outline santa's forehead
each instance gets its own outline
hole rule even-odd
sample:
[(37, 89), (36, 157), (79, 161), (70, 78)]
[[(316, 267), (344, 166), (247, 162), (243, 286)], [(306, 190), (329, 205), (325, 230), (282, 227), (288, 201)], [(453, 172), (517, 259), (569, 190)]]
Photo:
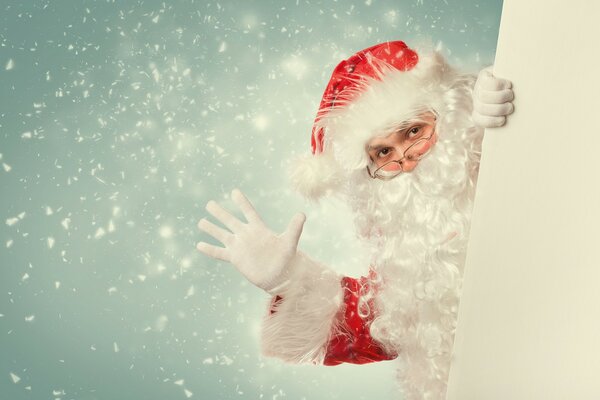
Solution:
[(369, 142), (370, 145), (374, 140), (381, 139), (390, 139), (399, 132), (407, 129), (417, 124), (431, 124), (435, 121), (436, 115), (435, 111), (424, 111), (418, 112), (411, 116), (403, 117), (385, 124), (380, 128), (375, 129), (370, 136), (372, 138)]

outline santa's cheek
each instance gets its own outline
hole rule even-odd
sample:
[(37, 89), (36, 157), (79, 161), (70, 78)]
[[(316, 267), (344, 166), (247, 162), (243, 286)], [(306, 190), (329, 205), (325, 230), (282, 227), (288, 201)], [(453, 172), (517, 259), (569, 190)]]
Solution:
[(431, 150), (437, 142), (437, 136), (433, 136), (423, 147), (420, 151), (420, 155), (424, 154)]
[(389, 172), (394, 172), (398, 171), (402, 169), (399, 163), (389, 163), (382, 167), (382, 170)]

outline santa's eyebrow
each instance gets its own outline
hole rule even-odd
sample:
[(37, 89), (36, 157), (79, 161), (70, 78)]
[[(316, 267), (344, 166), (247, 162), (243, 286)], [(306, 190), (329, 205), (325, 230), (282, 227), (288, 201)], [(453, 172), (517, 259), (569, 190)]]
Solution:
[(380, 144), (380, 145), (371, 146), (371, 145), (368, 146), (367, 151), (378, 151), (384, 148), (389, 147), (389, 146), (384, 144)]
[[(385, 136), (385, 138), (387, 138), (395, 134), (402, 134), (404, 133), (413, 126), (414, 126), (414, 121), (405, 121), (408, 123), (402, 123), (402, 124), (395, 127), (392, 132)], [(385, 144), (380, 144), (378, 145), (373, 145), (375, 146), (368, 145), (367, 150), (368, 151), (380, 150), (387, 147), (391, 147), (389, 145)]]
[(405, 132), (415, 126), (417, 126), (422, 125), (427, 123), (428, 122), (421, 118), (413, 118), (415, 119), (411, 119), (404, 121), (396, 126), (393, 133), (400, 133)]

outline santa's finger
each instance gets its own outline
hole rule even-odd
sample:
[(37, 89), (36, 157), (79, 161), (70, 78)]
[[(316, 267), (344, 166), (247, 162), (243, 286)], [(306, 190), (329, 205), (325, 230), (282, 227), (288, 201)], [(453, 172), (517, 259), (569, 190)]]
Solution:
[(221, 228), (209, 221), (205, 219), (201, 219), (198, 223), (198, 228), (203, 231), (207, 233), (222, 243), (226, 245), (229, 243), (231, 238), (233, 237), (231, 233)]
[(196, 246), (197, 250), (210, 257), (216, 259), (221, 260), (226, 262), (230, 262), (230, 258), (226, 249), (219, 247), (203, 242), (199, 242)]
[(493, 74), (492, 69), (493, 71), (493, 66), (489, 66), (489, 67), (482, 69), (478, 74), (475, 85), (476, 87), (480, 87), (483, 80), (489, 79), (493, 79)]
[(232, 199), (238, 206), (241, 210), (248, 222), (262, 222), (261, 218), (256, 211), (254, 207), (244, 194), (238, 189), (234, 189), (232, 192)]
[(494, 77), (491, 75), (489, 76), (484, 76), (478, 79), (478, 84), (480, 89), (494, 91), (498, 91), (512, 88), (512, 83), (505, 79)]
[(225, 225), (229, 229), (234, 233), (240, 229), (243, 223), (236, 218), (214, 201), (211, 200), (207, 203), (206, 208), (207, 211)]
[(506, 89), (498, 91), (491, 91), (481, 90), (478, 95), (479, 98), (482, 103), (493, 104), (500, 104), (510, 102), (514, 99), (514, 93), (512, 89)]
[(478, 102), (475, 105), (476, 112), (482, 115), (495, 117), (508, 115), (514, 111), (514, 107), (512, 103), (496, 104), (485, 104)]
[(506, 116), (499, 116), (495, 117), (487, 116), (482, 115), (476, 112), (471, 115), (473, 120), (479, 127), (488, 128), (499, 127), (504, 125), (506, 121)]
[(293, 217), (284, 233), (285, 237), (286, 235), (295, 248), (296, 247), (303, 229), (304, 224), (306, 220), (306, 216), (302, 213), (298, 213)]

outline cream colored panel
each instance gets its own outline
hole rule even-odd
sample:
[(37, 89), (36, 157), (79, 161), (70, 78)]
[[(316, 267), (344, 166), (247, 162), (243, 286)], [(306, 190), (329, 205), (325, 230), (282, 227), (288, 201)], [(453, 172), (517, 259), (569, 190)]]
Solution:
[(600, 129), (598, 121), (600, 108), (600, 1), (505, 0), (494, 74), (513, 80), (517, 110), (505, 128), (486, 131), (456, 342), (448, 395), (449, 400), (531, 400), (600, 399), (600, 156)]

